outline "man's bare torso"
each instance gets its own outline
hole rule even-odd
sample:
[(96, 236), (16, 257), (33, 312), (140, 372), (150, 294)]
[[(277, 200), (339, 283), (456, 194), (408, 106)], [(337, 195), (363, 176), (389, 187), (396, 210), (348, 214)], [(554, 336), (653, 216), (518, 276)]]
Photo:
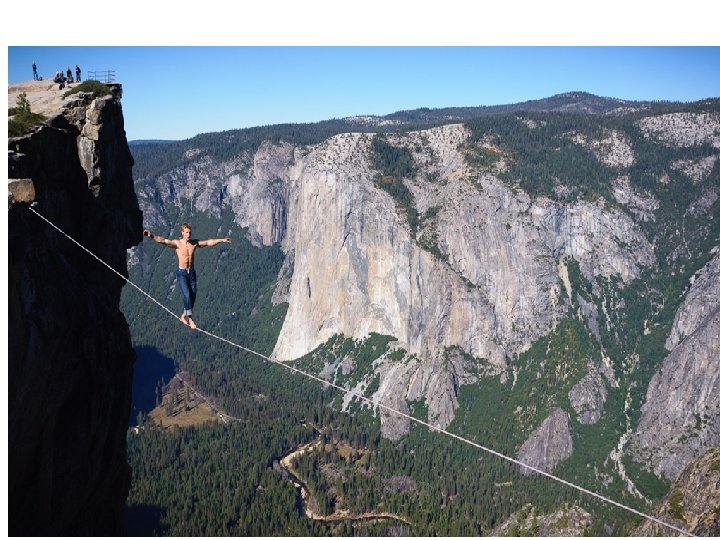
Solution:
[(177, 242), (176, 254), (177, 252), (179, 267), (181, 268), (188, 269), (193, 268), (194, 262), (194, 256), (195, 252), (198, 247), (198, 241), (193, 239), (185, 240), (187, 239), (180, 239)]

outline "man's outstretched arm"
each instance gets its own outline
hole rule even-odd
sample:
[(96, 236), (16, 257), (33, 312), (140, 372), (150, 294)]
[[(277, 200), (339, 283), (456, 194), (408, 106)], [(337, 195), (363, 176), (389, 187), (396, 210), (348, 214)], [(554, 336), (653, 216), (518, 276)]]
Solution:
[(214, 239), (202, 240), (198, 241), (198, 246), (201, 247), (211, 247), (216, 245), (220, 243), (231, 243), (231, 239), (228, 237), (220, 239)]
[(178, 246), (176, 241), (167, 239), (161, 236), (156, 235), (149, 230), (144, 230), (143, 235), (158, 243), (165, 245), (169, 247), (177, 248)]

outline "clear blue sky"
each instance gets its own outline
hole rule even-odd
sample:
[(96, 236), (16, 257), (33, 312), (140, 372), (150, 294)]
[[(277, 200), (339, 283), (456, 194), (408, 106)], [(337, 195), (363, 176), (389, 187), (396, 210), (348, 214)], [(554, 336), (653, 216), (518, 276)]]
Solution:
[(33, 59), (44, 77), (78, 63), (84, 71), (113, 69), (124, 90), (123, 106), (128, 139), (184, 139), (199, 133), (270, 124), (308, 122), (365, 114), (382, 115), (405, 109), (507, 104), (576, 90), (631, 100), (695, 100), (720, 95), (720, 34), (708, 0), (687, 0), (670, 10), (622, 0), (606, 0), (600, 5), (579, 5), (576, 0), (506, 0), (502, 3), (450, 0), (426, 6), (407, 0), (364, 0), (360, 5), (328, 0), (279, 0), (239, 4), (234, 11), (218, 0), (205, 0), (193, 10), (172, 9), (164, 2), (125, 0), (120, 4), (98, 4), (77, 13), (61, 3), (42, 3), (42, 16), (32, 15), (22, 3), (9, 3), (2, 39), (8, 42), (8, 82), (31, 80)]
[(41, 75), (48, 79), (55, 71), (79, 64), (87, 78), (89, 71), (113, 69), (123, 86), (123, 108), (128, 139), (184, 139), (199, 133), (287, 122), (307, 122), (365, 114), (382, 115), (405, 109), (504, 104), (546, 97), (566, 91), (586, 91), (597, 95), (632, 100), (670, 100), (689, 101), (720, 96), (720, 47), (325, 47), (133, 47), (17, 47), (8, 48), (9, 83), (32, 79), (31, 63), (36, 60)]

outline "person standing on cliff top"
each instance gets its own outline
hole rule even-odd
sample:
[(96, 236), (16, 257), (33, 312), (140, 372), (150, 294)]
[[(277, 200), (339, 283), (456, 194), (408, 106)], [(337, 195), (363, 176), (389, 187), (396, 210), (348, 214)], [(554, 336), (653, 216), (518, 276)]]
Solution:
[(34, 60), (32, 65), (33, 73), (33, 77), (35, 81), (39, 80), (38, 74), (37, 71), (37, 66), (35, 61)]
[(184, 308), (183, 314), (179, 317), (182, 323), (193, 329), (198, 328), (192, 317), (192, 313), (197, 291), (197, 283), (194, 263), (195, 249), (205, 247), (211, 247), (221, 243), (231, 243), (230, 237), (219, 239), (198, 240), (191, 238), (191, 226), (185, 222), (181, 226), (182, 239), (170, 240), (154, 234), (149, 230), (144, 230), (143, 234), (158, 243), (175, 249), (178, 257), (179, 267), (176, 274), (178, 282), (182, 291)]

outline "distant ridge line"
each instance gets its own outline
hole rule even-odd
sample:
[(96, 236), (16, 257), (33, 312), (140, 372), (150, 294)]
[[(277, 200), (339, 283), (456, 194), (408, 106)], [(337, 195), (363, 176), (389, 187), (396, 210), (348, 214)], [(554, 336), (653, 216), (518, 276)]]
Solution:
[(170, 144), (179, 142), (179, 140), (155, 139), (138, 139), (136, 140), (128, 141), (128, 145), (147, 144)]
[(370, 113), (298, 123), (287, 122), (200, 133), (186, 139), (172, 140), (141, 139), (130, 141), (129, 145), (172, 144), (192, 144), (202, 137), (221, 133), (229, 135), (258, 131), (269, 131), (291, 127), (299, 128), (334, 125), (339, 132), (356, 129), (368, 131), (367, 118), (378, 122), (388, 121), (389, 126), (373, 125), (373, 132), (387, 131), (389, 127), (404, 129), (423, 129), (453, 122), (463, 122), (480, 117), (524, 112), (531, 113), (557, 113), (603, 115), (615, 112), (624, 113), (627, 109), (651, 112), (669, 112), (662, 109), (686, 106), (720, 106), (720, 96), (709, 97), (687, 102), (667, 100), (628, 100), (620, 98), (598, 96), (584, 91), (572, 91), (553, 95), (549, 97), (508, 104), (467, 106), (433, 108), (425, 107), (397, 111), (386, 115), (378, 115)]

